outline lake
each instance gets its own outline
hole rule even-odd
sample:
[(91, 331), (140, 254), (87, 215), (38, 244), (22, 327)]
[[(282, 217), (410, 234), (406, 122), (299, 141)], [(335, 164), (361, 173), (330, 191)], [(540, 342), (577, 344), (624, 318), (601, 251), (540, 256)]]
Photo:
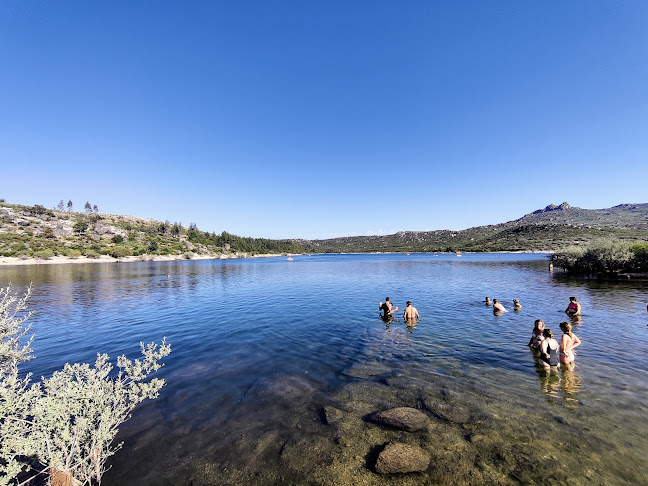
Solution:
[[(112, 467), (104, 477), (103, 485), (229, 485), (262, 484), (358, 485), (469, 484), (646, 484), (648, 448), (648, 282), (611, 282), (571, 278), (549, 271), (545, 254), (411, 254), (323, 255), (231, 260), (55, 265), (0, 267), (0, 286), (11, 282), (18, 290), (33, 281), (32, 316), (35, 358), (22, 369), (47, 376), (67, 362), (94, 362), (97, 352), (138, 357), (140, 342), (160, 341), (165, 335), (173, 348), (157, 375), (168, 380), (158, 399), (141, 404), (117, 436), (125, 445), (110, 461)], [(582, 339), (574, 368), (545, 373), (527, 346), (535, 318), (542, 318), (560, 339), (559, 324), (572, 294), (582, 304), (583, 317), (572, 329)], [(374, 469), (377, 455), (388, 441), (423, 447), (431, 459), (426, 472), (391, 476), (378, 475)], [(402, 406), (420, 409), (432, 419), (428, 428), (417, 433), (388, 429), (367, 420), (372, 412)], [(410, 299), (422, 315), (416, 326), (406, 326), (400, 318), (388, 323), (378, 317), (378, 303), (387, 296), (402, 310)], [(486, 296), (500, 300), (511, 312), (497, 316), (482, 302)], [(512, 312), (512, 299), (519, 298), (523, 309)]]

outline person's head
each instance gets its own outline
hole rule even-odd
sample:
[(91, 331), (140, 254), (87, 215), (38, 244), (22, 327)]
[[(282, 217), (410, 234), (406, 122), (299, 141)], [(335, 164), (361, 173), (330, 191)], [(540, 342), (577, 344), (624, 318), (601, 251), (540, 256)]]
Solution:
[(406, 306), (411, 306), (411, 301), (407, 301), (406, 304)]
[(541, 331), (545, 328), (545, 324), (542, 319), (537, 319), (534, 323), (534, 326), (535, 330)]
[(485, 301), (490, 301), (491, 299), (489, 297), (485, 297)]
[(390, 298), (388, 297), (386, 297), (385, 300), (386, 302), (390, 302)]
[(498, 300), (497, 299), (493, 299), (493, 303), (497, 304), (498, 302)]
[(560, 329), (564, 332), (562, 333), (568, 334), (571, 338), (572, 334), (571, 331), (572, 327), (571, 324), (565, 321), (564, 321), (560, 323)]
[(578, 299), (574, 296), (570, 297), (569, 298), (570, 302), (576, 302), (577, 300)]
[(517, 299), (513, 299), (513, 303), (516, 305), (519, 305), (519, 300)]
[(548, 328), (543, 330), (543, 336), (548, 339), (549, 339), (554, 337), (553, 333), (551, 329)]

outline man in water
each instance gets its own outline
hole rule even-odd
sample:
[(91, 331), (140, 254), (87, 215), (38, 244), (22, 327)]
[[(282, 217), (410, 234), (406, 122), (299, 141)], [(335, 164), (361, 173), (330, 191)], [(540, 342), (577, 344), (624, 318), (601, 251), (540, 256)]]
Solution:
[(417, 307), (412, 306), (411, 301), (407, 301), (406, 305), (406, 309), (404, 311), (403, 317), (405, 321), (412, 320), (416, 320), (420, 318), (419, 314), (416, 308)]
[(389, 297), (386, 297), (385, 302), (385, 303), (380, 302), (379, 305), (379, 310), (383, 311), (384, 313), (383, 317), (387, 318), (388, 317), (392, 316), (394, 312), (398, 311), (399, 307), (393, 307)]
[(497, 315), (498, 314), (505, 312), (508, 312), (501, 303), (499, 303), (497, 299), (493, 299), (493, 313)]

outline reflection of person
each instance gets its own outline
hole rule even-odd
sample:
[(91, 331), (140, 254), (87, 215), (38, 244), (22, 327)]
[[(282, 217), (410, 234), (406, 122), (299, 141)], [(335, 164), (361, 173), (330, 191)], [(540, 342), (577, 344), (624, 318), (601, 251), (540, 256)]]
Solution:
[(492, 305), (491, 304), (491, 299), (489, 297), (485, 297), (485, 300), (483, 302), (488, 306)]
[(514, 309), (516, 311), (520, 310), (522, 307), (518, 299), (513, 299)]
[(499, 303), (497, 299), (493, 299), (493, 312), (494, 314), (498, 314), (504, 312), (508, 312), (501, 303)]
[(550, 369), (551, 366), (558, 366), (559, 362), (559, 354), (560, 344), (554, 339), (552, 329), (544, 329), (543, 333), (544, 339), (541, 344), (541, 351), (540, 360), (545, 369)]
[(389, 297), (386, 297), (385, 302), (385, 303), (380, 302), (379, 305), (379, 310), (383, 311), (383, 317), (388, 317), (390, 316), (400, 308), (396, 307), (393, 307)]
[(406, 320), (415, 320), (420, 318), (419, 314), (416, 308), (417, 307), (412, 306), (411, 301), (407, 301), (405, 310), (404, 311), (403, 318)]
[(560, 359), (562, 363), (567, 365), (573, 363), (575, 359), (575, 355), (574, 348), (581, 344), (580, 339), (576, 335), (571, 332), (571, 325), (567, 322), (560, 322), (560, 328), (564, 333), (561, 340), (561, 350)]
[(581, 307), (576, 298), (577, 297), (571, 297), (569, 298), (570, 302), (565, 312), (571, 315), (580, 315), (581, 311)]
[(545, 323), (541, 319), (537, 319), (534, 323), (534, 328), (532, 332), (532, 336), (527, 346), (531, 346), (538, 351), (543, 340), (544, 340), (543, 331), (545, 327)]

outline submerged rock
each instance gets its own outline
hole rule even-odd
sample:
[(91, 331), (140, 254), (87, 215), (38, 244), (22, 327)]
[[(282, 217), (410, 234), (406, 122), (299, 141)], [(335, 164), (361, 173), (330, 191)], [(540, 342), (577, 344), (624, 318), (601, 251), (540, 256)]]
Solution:
[(391, 409), (377, 412), (370, 415), (369, 419), (373, 422), (379, 425), (388, 426), (401, 430), (405, 430), (411, 432), (422, 430), (427, 428), (430, 423), (429, 417), (424, 413), (416, 409), (408, 407), (399, 407)]
[(404, 473), (425, 471), (429, 465), (429, 456), (424, 450), (417, 446), (412, 446), (401, 443), (389, 443), (379, 455), (375, 466), (376, 472), (381, 474)]
[(344, 419), (344, 415), (342, 411), (332, 406), (326, 406), (322, 409), (325, 420), (328, 425), (332, 425), (338, 423)]

